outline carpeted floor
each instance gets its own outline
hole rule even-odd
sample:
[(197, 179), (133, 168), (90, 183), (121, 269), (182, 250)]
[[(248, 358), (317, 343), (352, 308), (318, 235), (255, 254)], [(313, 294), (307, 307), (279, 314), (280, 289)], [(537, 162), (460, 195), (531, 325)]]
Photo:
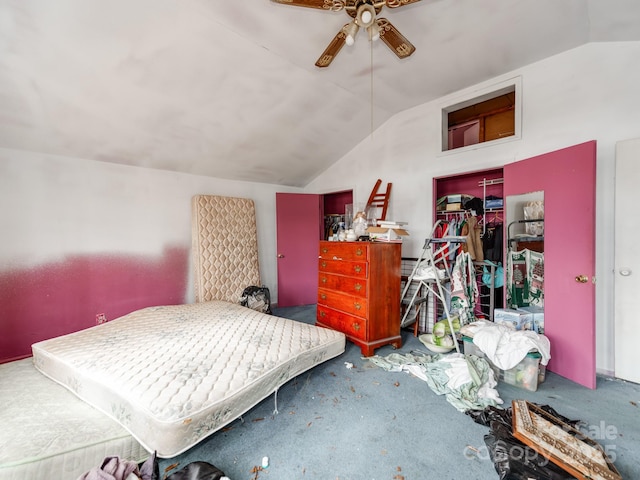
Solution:
[[(244, 416), (182, 455), (160, 461), (161, 473), (169, 468), (178, 469), (193, 461), (207, 461), (222, 469), (231, 480), (298, 480), (311, 479), (334, 480), (488, 480), (499, 478), (483, 440), (489, 430), (457, 410), (442, 396), (436, 395), (423, 380), (404, 372), (393, 373), (383, 370), (361, 356), (360, 349), (348, 341), (345, 353), (293, 379), (279, 390), (277, 397), (278, 414), (274, 414), (275, 401), (273, 395), (258, 405)], [(624, 479), (640, 479), (640, 463), (637, 456), (640, 445), (640, 385), (599, 377), (596, 391), (587, 389), (548, 371), (546, 379), (535, 393), (502, 383), (497, 387), (505, 406), (520, 398), (551, 407), (564, 416), (586, 422), (585, 431), (604, 446)], [(315, 323), (315, 305), (275, 309), (274, 314), (309, 323)], [(405, 331), (403, 349), (395, 350), (389, 346), (376, 350), (376, 355), (383, 356), (396, 352), (427, 351), (411, 332)], [(261, 469), (262, 457), (269, 457), (269, 467)]]

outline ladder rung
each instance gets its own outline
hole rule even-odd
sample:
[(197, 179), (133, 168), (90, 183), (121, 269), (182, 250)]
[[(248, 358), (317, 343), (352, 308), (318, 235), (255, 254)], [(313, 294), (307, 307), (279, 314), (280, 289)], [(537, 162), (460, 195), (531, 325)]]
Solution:
[(412, 303), (411, 299), (406, 298), (402, 300), (402, 304), (405, 305), (415, 306), (420, 305), (428, 301), (428, 297), (421, 297), (413, 300), (413, 302)]
[(414, 314), (407, 316), (401, 326), (401, 328), (403, 328), (416, 322), (418, 317), (417, 313), (414, 313)]

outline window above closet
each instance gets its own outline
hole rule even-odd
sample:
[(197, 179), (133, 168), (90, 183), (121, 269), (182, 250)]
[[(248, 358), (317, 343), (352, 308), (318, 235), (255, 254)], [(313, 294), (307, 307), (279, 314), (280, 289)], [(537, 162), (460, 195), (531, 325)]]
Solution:
[(476, 92), (469, 98), (464, 97), (455, 103), (442, 108), (442, 151), (446, 152), (485, 143), (507, 139), (520, 138), (520, 100), (521, 92), (519, 78), (489, 88), (479, 94)]

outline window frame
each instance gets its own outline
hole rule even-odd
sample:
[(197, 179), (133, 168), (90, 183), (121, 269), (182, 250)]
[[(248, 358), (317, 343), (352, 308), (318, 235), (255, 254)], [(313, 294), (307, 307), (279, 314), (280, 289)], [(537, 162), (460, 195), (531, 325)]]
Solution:
[[(441, 109), (441, 137), (440, 154), (445, 155), (455, 153), (459, 153), (509, 142), (516, 141), (521, 139), (522, 113), (522, 81), (521, 77), (515, 77), (459, 96), (452, 101), (447, 102)], [(514, 114), (514, 134), (509, 136), (456, 148), (448, 149), (449, 141), (449, 132), (448, 117), (450, 113), (509, 93), (515, 93)]]

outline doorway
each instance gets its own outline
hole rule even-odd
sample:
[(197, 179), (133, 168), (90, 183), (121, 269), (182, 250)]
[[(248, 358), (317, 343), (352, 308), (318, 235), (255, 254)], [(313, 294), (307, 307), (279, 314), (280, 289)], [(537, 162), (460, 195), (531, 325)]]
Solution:
[(640, 362), (640, 352), (638, 348), (638, 338), (640, 338), (640, 321), (638, 321), (635, 300), (638, 290), (638, 274), (640, 270), (640, 255), (637, 247), (635, 234), (640, 228), (640, 218), (630, 206), (635, 205), (639, 169), (638, 160), (640, 153), (640, 138), (617, 143), (616, 147), (615, 184), (615, 266), (614, 280), (615, 312), (615, 377), (640, 383), (640, 372), (637, 367)]
[(318, 255), (319, 241), (327, 236), (327, 216), (333, 217), (340, 213), (344, 215), (345, 205), (353, 203), (353, 190), (321, 194), (276, 193), (276, 233), (277, 263), (277, 306), (286, 307), (317, 304), (318, 272)]

